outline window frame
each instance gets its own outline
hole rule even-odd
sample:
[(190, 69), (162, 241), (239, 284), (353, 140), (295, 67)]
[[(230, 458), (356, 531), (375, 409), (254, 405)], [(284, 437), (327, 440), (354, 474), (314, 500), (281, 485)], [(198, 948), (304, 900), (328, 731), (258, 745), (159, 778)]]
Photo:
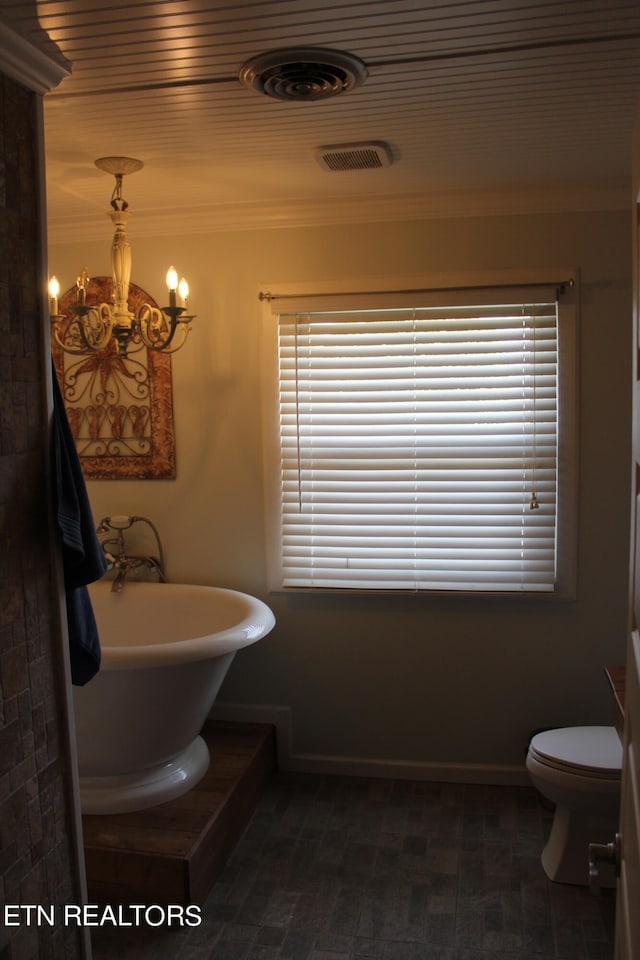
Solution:
[[(261, 284), (259, 292), (260, 310), (265, 518), (268, 588), (271, 593), (302, 594), (372, 595), (518, 598), (528, 601), (570, 600), (576, 597), (577, 569), (578, 484), (578, 333), (579, 272), (575, 267), (550, 269), (472, 273), (403, 275), (343, 279), (339, 281), (277, 282)], [(281, 510), (278, 339), (278, 309), (297, 301), (299, 310), (326, 309), (349, 293), (349, 306), (355, 307), (353, 291), (364, 301), (370, 295), (389, 306), (396, 294), (417, 291), (433, 292), (476, 287), (481, 298), (483, 289), (511, 286), (515, 288), (543, 285), (555, 286), (565, 283), (565, 292), (558, 305), (558, 490), (556, 535), (557, 565), (555, 587), (552, 591), (446, 589), (410, 589), (309, 586), (283, 586), (281, 576)]]

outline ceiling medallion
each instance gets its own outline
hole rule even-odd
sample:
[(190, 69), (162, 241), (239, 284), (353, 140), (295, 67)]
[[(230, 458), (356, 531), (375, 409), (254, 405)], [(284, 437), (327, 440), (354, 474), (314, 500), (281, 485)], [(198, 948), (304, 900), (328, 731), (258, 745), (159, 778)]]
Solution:
[(324, 48), (308, 47), (294, 47), (268, 51), (250, 59), (240, 68), (239, 79), (249, 89), (276, 99), (294, 101), (315, 101), (329, 98), (352, 89), (364, 81), (368, 74), (365, 64), (358, 58), (351, 54)]

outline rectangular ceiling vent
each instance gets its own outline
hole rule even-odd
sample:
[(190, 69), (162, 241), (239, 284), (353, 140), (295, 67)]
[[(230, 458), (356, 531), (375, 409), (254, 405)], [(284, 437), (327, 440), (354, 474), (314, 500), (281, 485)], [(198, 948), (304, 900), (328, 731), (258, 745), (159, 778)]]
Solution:
[(390, 165), (392, 161), (392, 155), (390, 149), (386, 143), (378, 141), (338, 144), (319, 147), (315, 152), (316, 158), (323, 168), (332, 172), (374, 169)]

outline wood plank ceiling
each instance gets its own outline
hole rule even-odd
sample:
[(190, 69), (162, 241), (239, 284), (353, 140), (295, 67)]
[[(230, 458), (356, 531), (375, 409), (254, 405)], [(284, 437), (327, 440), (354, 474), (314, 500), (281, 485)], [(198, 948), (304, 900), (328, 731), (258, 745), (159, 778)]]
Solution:
[[(0, 0), (0, 13), (17, 29), (41, 43), (48, 35), (71, 65), (70, 76), (45, 98), (46, 148), (51, 240), (64, 239), (106, 207), (112, 185), (92, 162), (103, 155), (134, 156), (145, 161), (145, 169), (125, 182), (125, 195), (136, 212), (136, 232), (235, 226), (462, 213), (552, 205), (569, 209), (623, 202), (629, 184), (631, 127), (640, 84), (640, 5), (637, 0), (372, 0), (357, 2), (295, 0)], [(314, 46), (350, 52), (364, 61), (369, 76), (357, 88), (327, 100), (283, 102), (249, 90), (237, 78), (242, 64), (259, 53), (289, 46)], [(326, 172), (313, 154), (320, 145), (372, 140), (389, 143), (394, 163), (376, 170)], [(95, 236), (105, 233), (98, 216)]]

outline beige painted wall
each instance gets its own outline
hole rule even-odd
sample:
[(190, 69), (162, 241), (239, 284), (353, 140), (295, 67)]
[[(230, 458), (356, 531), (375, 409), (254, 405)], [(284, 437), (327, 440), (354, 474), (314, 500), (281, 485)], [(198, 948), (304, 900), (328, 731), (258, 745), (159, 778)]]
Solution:
[[(604, 664), (623, 661), (627, 618), (631, 330), (629, 214), (617, 212), (468, 219), (245, 232), (165, 239), (136, 237), (134, 215), (129, 229), (134, 255), (133, 279), (159, 298), (169, 260), (189, 276), (197, 319), (188, 345), (174, 357), (174, 405), (176, 422), (178, 477), (175, 481), (95, 481), (88, 484), (96, 519), (115, 512), (149, 515), (161, 530), (171, 580), (232, 586), (260, 595), (272, 605), (279, 623), (268, 639), (238, 654), (221, 693), (225, 700), (247, 703), (286, 705), (292, 707), (294, 752), (437, 763), (520, 765), (532, 729), (559, 724), (611, 721), (611, 704), (603, 672)], [(580, 460), (578, 597), (575, 603), (474, 598), (289, 596), (269, 595), (266, 588), (260, 375), (261, 310), (256, 295), (263, 286), (393, 273), (445, 272), (579, 266), (583, 281), (580, 327)], [(50, 264), (66, 287), (83, 265), (97, 273), (108, 273), (109, 223), (103, 244), (50, 248)]]

